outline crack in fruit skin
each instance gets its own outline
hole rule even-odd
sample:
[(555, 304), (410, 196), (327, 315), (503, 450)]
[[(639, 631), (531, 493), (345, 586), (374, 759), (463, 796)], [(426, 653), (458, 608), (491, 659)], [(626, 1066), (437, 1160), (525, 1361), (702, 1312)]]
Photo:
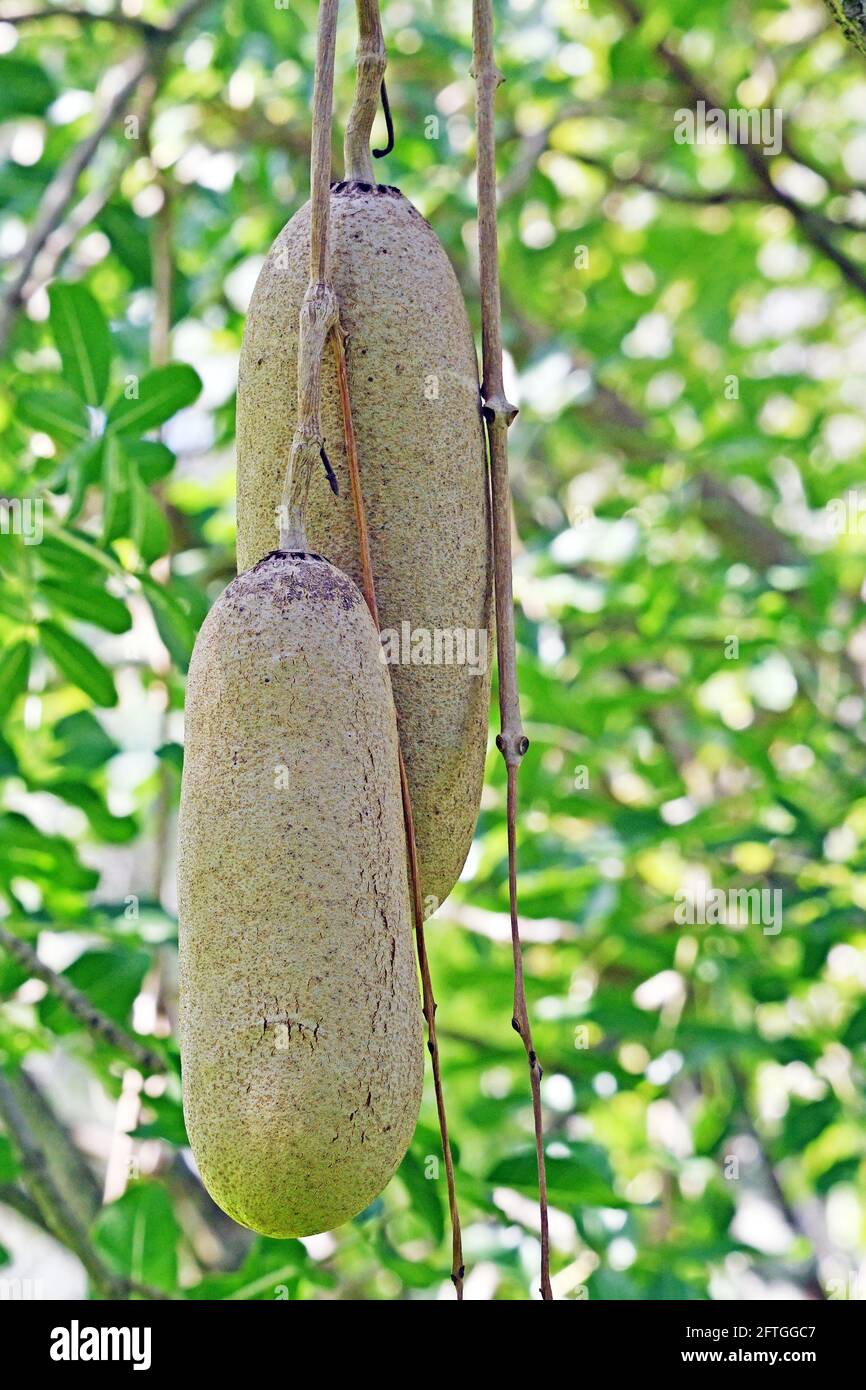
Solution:
[(307, 554), (275, 553), (233, 581), (214, 605), (200, 632), (190, 667), (178, 858), (181, 993), (180, 1034), (186, 1124), (197, 1163), (210, 1196), (235, 1220), (270, 1237), (300, 1236), (330, 1229), (361, 1212), (386, 1185), (405, 1153), (416, 1123), (423, 1080), (423, 1051), (398, 769), (395, 710), (372, 619), (355, 584), (327, 562)]
[[(423, 898), (444, 901), (462, 869), (478, 817), (486, 746), (493, 629), (490, 525), (484, 441), (474, 343), (456, 277), (434, 231), (396, 188), (343, 181), (331, 186), (331, 275), (347, 340), (347, 363), (381, 627), (398, 633), (405, 621), (414, 630), (488, 633), (486, 672), (475, 676), (466, 664), (389, 664), (414, 810)], [(294, 430), (299, 311), (308, 281), (309, 206), (294, 215), (274, 244), (254, 292), (245, 327), (238, 390), (238, 563), (245, 569), (273, 549), (283, 473)], [(333, 496), (323, 471), (312, 478), (307, 529), (310, 547), (361, 583), (361, 574), (334, 363), (326, 352), (322, 375), (322, 419), (326, 450), (338, 480), (339, 496)]]

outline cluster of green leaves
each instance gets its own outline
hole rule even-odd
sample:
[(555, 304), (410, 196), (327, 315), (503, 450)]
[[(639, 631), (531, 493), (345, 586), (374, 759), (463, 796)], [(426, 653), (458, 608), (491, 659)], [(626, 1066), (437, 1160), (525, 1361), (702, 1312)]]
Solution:
[[(866, 76), (819, 4), (647, 2), (639, 25), (618, 5), (516, 0), (497, 7), (498, 102), (504, 328), (521, 412), (511, 434), (516, 519), (519, 673), (530, 750), (520, 776), (520, 897), (530, 1009), (545, 1076), (555, 1287), (562, 1298), (674, 1299), (847, 1289), (866, 1248), (866, 890), (864, 534), (827, 528), (828, 505), (862, 484), (864, 305), (855, 270), (866, 262), (861, 113)], [(19, 315), (0, 382), (0, 493), (45, 502), (42, 543), (2, 535), (0, 885), (8, 928), (33, 944), (104, 1012), (129, 1030), (149, 998), (172, 1070), (165, 1089), (142, 1095), (140, 1169), (118, 1201), (88, 1216), (98, 1251), (119, 1274), (194, 1298), (431, 1298), (448, 1280), (447, 1204), (431, 1093), (409, 1155), (386, 1193), (357, 1222), (310, 1246), (248, 1239), (207, 1205), (183, 1161), (185, 1138), (173, 1042), (176, 942), (171, 853), (185, 665), (206, 607), (233, 571), (233, 372), (245, 300), (262, 253), (305, 194), (315, 12), (312, 0), (282, 10), (238, 1), (200, 15), (164, 62), (145, 150), (114, 130), (80, 190), (107, 192), (51, 285)], [(538, 1284), (534, 1156), (525, 1059), (511, 1028), (504, 769), (491, 749), (482, 815), (465, 879), (427, 928), (472, 1296), (523, 1300)], [(382, 167), (433, 223), (457, 268), (475, 326), (469, 7), (397, 0), (382, 6), (398, 147)], [(0, 62), (0, 117), (45, 142), (41, 160), (0, 166), (0, 237), (30, 226), (49, 182), (93, 118), (54, 106), (61, 93), (93, 92), (104, 68), (142, 41), (123, 30), (59, 20), (23, 28)], [(124, 1060), (0, 954), (0, 1046), (9, 1076), (25, 1064), (64, 1114), (83, 1116), (82, 1075), (114, 1101), (123, 1087)], [(660, 49), (674, 52), (718, 104), (782, 108), (786, 149), (766, 164), (778, 191), (760, 184), (741, 147), (677, 145), (673, 114), (694, 101)], [(769, 936), (757, 923), (678, 925), (676, 895), (694, 884), (782, 891), (783, 931)], [(174, 353), (195, 362), (208, 391), (188, 365), (151, 366), (148, 332), (166, 234), (171, 241)], [(349, 109), (354, 32), (341, 24), (337, 66), (337, 119)], [(12, 1146), (0, 1144), (0, 1187), (21, 1183)], [(773, 1206), (790, 1234), (781, 1244), (760, 1214)], [(820, 1264), (804, 1231), (820, 1231)], [(78, 1107), (63, 1108), (67, 1075)]]

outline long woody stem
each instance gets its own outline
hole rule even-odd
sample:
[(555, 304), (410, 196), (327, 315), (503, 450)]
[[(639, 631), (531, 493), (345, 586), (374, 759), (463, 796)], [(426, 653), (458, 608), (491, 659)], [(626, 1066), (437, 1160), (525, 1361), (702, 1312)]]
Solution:
[(359, 36), (356, 52), (356, 86), (354, 100), (346, 128), (344, 142), (345, 178), (372, 184), (376, 182), (370, 151), (371, 130), (378, 108), (387, 59), (380, 17), (378, 0), (357, 0), (357, 9)]
[(476, 84), (477, 128), (478, 232), (482, 318), (483, 400), (489, 450), (496, 610), (500, 731), (496, 741), (506, 763), (509, 900), (514, 972), (513, 1026), (525, 1045), (530, 1075), (538, 1174), (541, 1236), (541, 1297), (546, 1301), (553, 1300), (549, 1269), (549, 1225), (541, 1098), (542, 1069), (535, 1053), (527, 1006), (517, 908), (516, 823), (518, 769), (528, 746), (521, 719), (516, 667), (511, 554), (511, 519), (507, 432), (518, 411), (506, 398), (503, 383), (495, 157), (495, 92), (502, 78), (495, 65), (493, 54), (493, 21), (491, 0), (473, 0), (473, 73)]
[(280, 508), (280, 549), (305, 551), (307, 500), (314, 469), (319, 466), (324, 445), (321, 421), (321, 375), (322, 359), (328, 335), (338, 320), (338, 304), (329, 283), (329, 221), (332, 111), (336, 31), (339, 0), (320, 0), (312, 121), (310, 282), (300, 313), (298, 373), (298, 421), (291, 448)]

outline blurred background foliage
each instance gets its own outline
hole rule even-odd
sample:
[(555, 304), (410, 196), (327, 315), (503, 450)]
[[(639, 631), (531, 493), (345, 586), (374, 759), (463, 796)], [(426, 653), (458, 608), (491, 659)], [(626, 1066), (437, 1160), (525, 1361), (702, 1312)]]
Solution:
[[(568, 1299), (862, 1298), (866, 1264), (866, 796), (863, 452), (866, 441), (866, 69), (817, 0), (504, 0), (496, 6), (504, 332), (519, 419), (511, 431), (520, 679), (530, 750), (521, 775), (520, 895), (531, 1011), (545, 1076), (555, 1293)], [(303, 1243), (257, 1240), (220, 1215), (200, 1188), (185, 1145), (176, 1045), (175, 821), (182, 756), (184, 671), (201, 618), (234, 569), (233, 399), (244, 310), (269, 243), (306, 195), (316, 4), (129, 0), (109, 17), (15, 19), (20, 3), (0, 3), (0, 255), (3, 267), (0, 494), (44, 507), (40, 544), (4, 525), (0, 598), (0, 896), (0, 1279), (31, 1281), (39, 1298), (129, 1292), (129, 1283), (193, 1298), (450, 1298), (447, 1214), (430, 1078), (414, 1147), (383, 1197), (347, 1228)], [(503, 769), (492, 744), (482, 813), (464, 881), (427, 926), (468, 1263), (467, 1298), (536, 1297), (538, 1244), (528, 1075), (511, 1019)], [(396, 0), (383, 6), (397, 149), (378, 169), (429, 217), (455, 264), (477, 332), (470, 4)], [(675, 142), (675, 111), (698, 103), (784, 112), (780, 151)], [(754, 923), (677, 924), (677, 894), (707, 887), (781, 890), (785, 924), (777, 936)], [(342, 6), (336, 81), (338, 126), (351, 105), (354, 21)]]

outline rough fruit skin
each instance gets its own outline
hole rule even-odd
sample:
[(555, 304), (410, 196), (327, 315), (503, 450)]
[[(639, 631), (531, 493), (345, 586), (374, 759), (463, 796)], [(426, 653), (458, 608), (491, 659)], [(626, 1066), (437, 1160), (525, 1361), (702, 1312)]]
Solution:
[[(347, 334), (347, 367), (382, 630), (481, 630), (487, 634), (487, 662), (482, 676), (458, 664), (390, 664), (390, 670), (414, 810), (423, 897), (444, 901), (461, 872), (477, 820), (486, 751), (490, 663), (493, 648), (491, 548), (485, 453), (475, 349), (460, 289), (444, 250), (428, 223), (396, 189), (351, 183), (335, 185), (331, 198), (332, 281)], [(238, 469), (238, 566), (242, 571), (276, 545), (276, 513), (296, 419), (295, 411), (299, 313), (309, 274), (309, 207), (297, 211), (277, 239), (261, 272), (247, 315), (240, 366), (237, 413)], [(313, 482), (308, 523), (309, 545), (361, 583), (357, 537), (343, 443), (342, 420), (332, 353), (327, 351), (323, 365), (322, 398), (325, 447), (339, 481), (340, 497), (331, 494), (323, 471)]]
[(180, 1037), (186, 1127), (200, 1172), (211, 1197), (235, 1220), (270, 1237), (302, 1236), (330, 1229), (358, 1214), (383, 1189), (404, 1155), (416, 1122), (423, 1080), (422, 1029), (414, 957), (393, 701), (374, 626), (356, 585), (324, 560), (277, 553), (231, 583), (214, 605), (199, 633), (189, 672), (178, 860), (180, 940)]

